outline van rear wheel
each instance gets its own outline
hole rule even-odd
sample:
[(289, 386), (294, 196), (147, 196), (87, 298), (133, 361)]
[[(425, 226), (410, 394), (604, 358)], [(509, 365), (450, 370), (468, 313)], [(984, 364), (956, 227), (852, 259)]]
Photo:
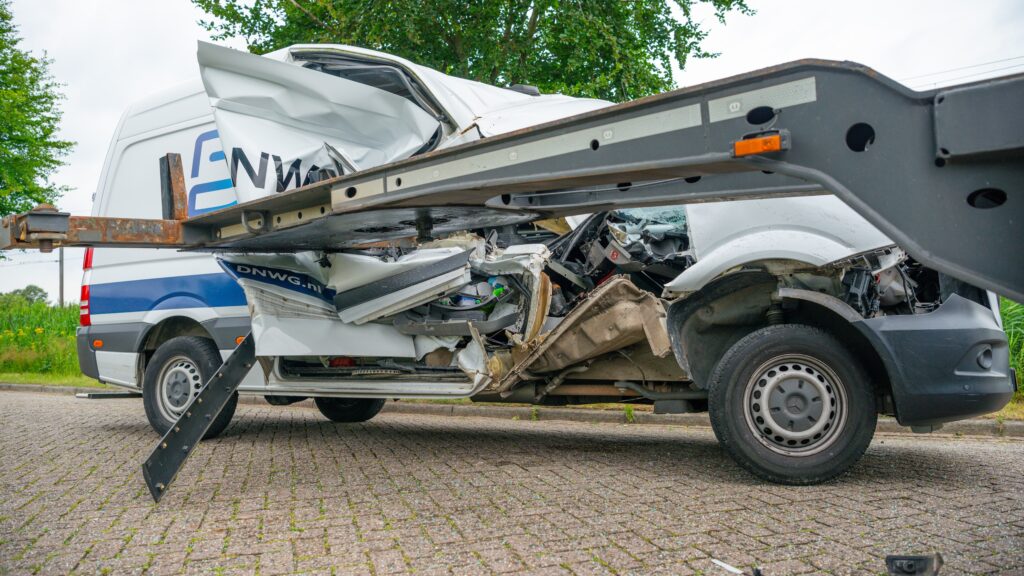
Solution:
[(760, 329), (743, 338), (727, 351), (713, 372), (709, 385), (709, 409), (713, 430), (726, 451), (743, 467), (766, 480), (778, 483), (799, 485), (823, 482), (842, 474), (857, 462), (869, 445), (875, 431), (877, 412), (871, 382), (859, 361), (833, 336), (818, 328), (796, 324), (772, 326)]
[[(212, 340), (193, 336), (183, 336), (170, 339), (159, 346), (148, 363), (143, 380), (143, 402), (147, 417), (153, 429), (163, 436), (174, 425), (184, 410), (200, 391), (208, 378), (214, 374), (222, 364), (220, 352)], [(237, 407), (238, 395), (236, 391), (221, 412), (213, 421), (203, 438), (210, 439), (219, 436), (229, 424)]]
[(325, 417), (334, 422), (345, 423), (355, 423), (368, 421), (379, 413), (387, 400), (384, 399), (337, 398), (329, 397), (316, 397), (314, 401), (318, 409)]

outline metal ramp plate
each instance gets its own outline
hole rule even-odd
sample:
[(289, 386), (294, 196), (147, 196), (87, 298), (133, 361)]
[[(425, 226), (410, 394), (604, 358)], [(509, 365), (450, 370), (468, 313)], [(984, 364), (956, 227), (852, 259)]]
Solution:
[(159, 502), (194, 449), (236, 390), (255, 362), (255, 351), (254, 338), (250, 332), (210, 378), (199, 393), (185, 409), (181, 416), (160, 441), (142, 467), (143, 475), (154, 501)]

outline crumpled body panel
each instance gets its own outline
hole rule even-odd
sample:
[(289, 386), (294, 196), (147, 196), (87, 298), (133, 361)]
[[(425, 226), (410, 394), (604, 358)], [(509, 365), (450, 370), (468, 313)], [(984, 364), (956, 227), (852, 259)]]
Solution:
[(642, 290), (625, 277), (619, 276), (611, 279), (596, 289), (552, 330), (512, 350), (513, 365), (501, 378), (498, 389), (503, 391), (510, 389), (527, 374), (550, 373), (559, 371), (597, 357), (647, 340), (655, 356), (664, 357), (671, 351), (664, 323), (664, 308), (660, 300), (650, 293)]
[(214, 110), (214, 118), (240, 203), (299, 186), (324, 169), (336, 175), (364, 169), (406, 158), (424, 146), (439, 129), (439, 122), (410, 101), (380, 89), (299, 66), (206, 43), (199, 43), (198, 57), (202, 79)]

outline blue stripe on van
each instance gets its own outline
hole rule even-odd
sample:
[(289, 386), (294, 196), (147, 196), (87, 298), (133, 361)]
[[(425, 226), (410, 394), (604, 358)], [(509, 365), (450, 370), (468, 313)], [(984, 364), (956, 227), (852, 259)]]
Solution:
[(232, 277), (225, 273), (206, 274), (157, 278), (90, 285), (89, 309), (92, 315), (156, 310), (204, 307), (245, 306), (247, 302), (242, 289)]
[(218, 262), (232, 277), (284, 288), (296, 293), (316, 298), (332, 305), (336, 292), (309, 275), (289, 270), (256, 265), (235, 263), (219, 260)]

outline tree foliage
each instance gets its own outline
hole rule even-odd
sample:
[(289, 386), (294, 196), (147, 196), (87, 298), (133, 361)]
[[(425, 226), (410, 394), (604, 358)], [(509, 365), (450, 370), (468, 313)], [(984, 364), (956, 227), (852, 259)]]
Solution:
[(48, 295), (44, 289), (34, 284), (30, 284), (22, 288), (13, 290), (6, 293), (0, 293), (0, 303), (6, 307), (17, 302), (22, 302), (26, 304), (33, 304), (39, 302), (46, 303)]
[(66, 188), (49, 184), (48, 177), (60, 166), (74, 144), (58, 139), (57, 131), (62, 112), (58, 106), (63, 97), (59, 91), (60, 86), (50, 75), (48, 69), (50, 62), (45, 56), (38, 58), (19, 48), (20, 38), (14, 25), (9, 0), (0, 0), (0, 215), (28, 210), (40, 202), (53, 202)]
[(264, 53), (297, 43), (335, 43), (355, 45), (390, 53), (453, 75), (497, 85), (534, 84), (543, 91), (624, 101), (673, 88), (672, 61), (684, 68), (688, 58), (715, 57), (700, 47), (708, 32), (692, 17), (692, 7), (698, 3), (710, 5), (721, 22), (729, 11), (751, 13), (744, 0), (232, 0), (192, 0), (213, 18), (200, 22), (218, 38), (244, 37), (253, 53)]

